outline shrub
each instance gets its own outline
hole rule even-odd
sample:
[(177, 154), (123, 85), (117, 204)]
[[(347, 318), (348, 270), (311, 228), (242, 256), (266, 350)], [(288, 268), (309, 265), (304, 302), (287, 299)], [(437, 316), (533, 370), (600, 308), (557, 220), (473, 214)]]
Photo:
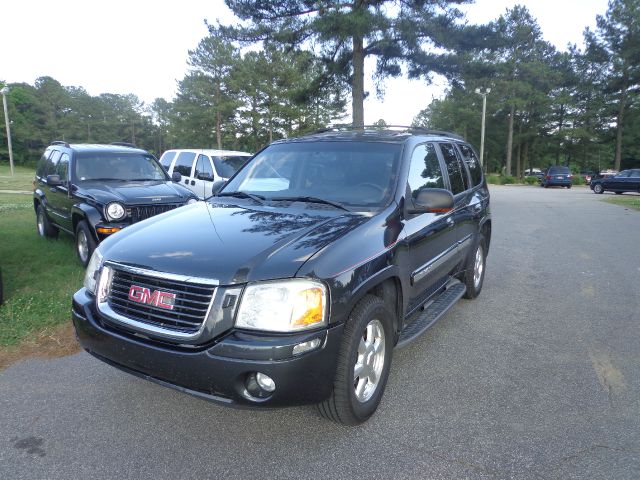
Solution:
[(516, 178), (512, 176), (505, 176), (501, 178), (501, 183), (504, 184), (515, 184), (516, 182)]
[(501, 184), (501, 179), (500, 175), (496, 174), (491, 174), (486, 176), (486, 180), (488, 184)]
[(525, 176), (524, 182), (528, 185), (534, 185), (539, 183), (538, 178), (534, 176), (527, 176), (526, 178)]
[(583, 177), (579, 175), (574, 174), (572, 177), (572, 184), (575, 185), (583, 185), (587, 182), (585, 182)]

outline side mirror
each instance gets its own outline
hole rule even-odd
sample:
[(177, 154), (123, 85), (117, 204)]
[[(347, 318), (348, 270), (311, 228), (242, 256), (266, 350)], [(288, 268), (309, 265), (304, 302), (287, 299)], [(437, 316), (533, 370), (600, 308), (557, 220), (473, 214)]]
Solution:
[(454, 199), (452, 193), (449, 191), (444, 189), (430, 188), (422, 188), (418, 193), (417, 197), (413, 201), (413, 208), (409, 208), (409, 213), (415, 214), (422, 213), (446, 213), (454, 209)]
[(172, 181), (177, 183), (181, 181), (182, 177), (182, 175), (178, 172), (176, 172), (174, 171), (171, 178), (172, 178)]
[(52, 175), (47, 175), (46, 180), (47, 184), (52, 187), (56, 187), (62, 185), (61, 177), (59, 175), (55, 174), (50, 174)]
[(225, 181), (221, 180), (217, 180), (212, 183), (212, 188), (211, 192), (213, 196), (220, 192), (226, 183)]

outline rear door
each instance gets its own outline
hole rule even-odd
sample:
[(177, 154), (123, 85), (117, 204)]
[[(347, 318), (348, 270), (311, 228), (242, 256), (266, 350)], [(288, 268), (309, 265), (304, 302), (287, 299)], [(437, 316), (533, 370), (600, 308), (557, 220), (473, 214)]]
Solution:
[(211, 195), (212, 184), (215, 179), (214, 176), (213, 169), (210, 157), (201, 153), (197, 158), (191, 186), (190, 187), (199, 198), (205, 198)]
[(192, 177), (192, 172), (195, 171), (196, 153), (191, 151), (183, 151), (178, 154), (173, 167), (173, 172), (179, 172), (182, 176), (181, 182), (188, 188), (196, 193), (195, 189), (195, 181)]

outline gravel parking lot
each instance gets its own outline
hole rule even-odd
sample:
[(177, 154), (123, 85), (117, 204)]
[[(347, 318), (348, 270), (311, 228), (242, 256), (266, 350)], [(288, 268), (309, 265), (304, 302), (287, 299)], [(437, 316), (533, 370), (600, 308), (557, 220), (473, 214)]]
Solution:
[(453, 478), (640, 479), (640, 269), (640, 213), (603, 202), (587, 188), (543, 189), (537, 187), (491, 186), (494, 229), (483, 292), (476, 301), (462, 301), (421, 339), (396, 353), (382, 406), (369, 422), (357, 428), (339, 427), (321, 419), (311, 407), (266, 411), (235, 410), (214, 405), (121, 373), (83, 353), (56, 360), (29, 359), (0, 372), (0, 479), (238, 478), (423, 479)]

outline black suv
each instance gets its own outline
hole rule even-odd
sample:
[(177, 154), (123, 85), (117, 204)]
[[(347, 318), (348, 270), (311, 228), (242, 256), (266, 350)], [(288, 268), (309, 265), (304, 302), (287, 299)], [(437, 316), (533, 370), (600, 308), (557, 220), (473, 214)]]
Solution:
[(35, 177), (34, 204), (39, 235), (46, 237), (57, 237), (59, 229), (75, 235), (77, 255), (81, 263), (86, 266), (97, 244), (112, 234), (129, 225), (196, 200), (196, 196), (186, 188), (174, 183), (157, 161), (150, 153), (128, 144), (96, 145), (72, 144), (56, 140), (47, 148), (38, 163)]
[[(152, 224), (135, 225), (99, 245), (87, 269), (84, 287), (73, 296), (72, 318), (81, 344), (90, 354), (122, 370), (196, 396), (229, 405), (272, 406), (318, 403), (322, 416), (344, 424), (362, 423), (375, 411), (385, 388), (394, 349), (418, 337), (462, 297), (475, 298), (482, 288), (491, 231), (489, 192), (474, 150), (458, 136), (439, 132), (361, 130), (357, 131), (331, 131), (273, 143), (250, 160), (210, 199), (167, 214)], [(172, 231), (170, 242), (163, 234)]]

